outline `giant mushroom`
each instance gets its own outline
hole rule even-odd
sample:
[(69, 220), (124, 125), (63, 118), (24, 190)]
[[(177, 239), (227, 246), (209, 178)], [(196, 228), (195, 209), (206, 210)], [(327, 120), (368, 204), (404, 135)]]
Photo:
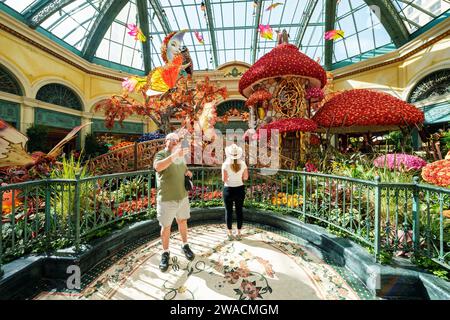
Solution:
[(322, 106), (312, 118), (323, 129), (329, 129), (334, 133), (355, 133), (371, 131), (373, 132), (393, 130), (397, 130), (403, 127), (419, 125), (424, 122), (424, 116), (423, 112), (414, 106), (388, 94), (371, 90), (363, 89), (355, 89), (345, 91), (337, 95)]
[(419, 125), (424, 122), (424, 116), (423, 112), (414, 106), (386, 93), (365, 89), (353, 89), (339, 93), (333, 97), (322, 106), (312, 118), (319, 126), (318, 131), (327, 132), (334, 134), (344, 134), (367, 133), (382, 132), (407, 128), (411, 128)]
[[(277, 46), (269, 52), (261, 57), (258, 61), (245, 72), (239, 82), (239, 92), (248, 99), (254, 93), (264, 89), (272, 95), (269, 105), (268, 112), (265, 113), (265, 118), (259, 121), (259, 127), (267, 125), (269, 119), (279, 120), (288, 118), (297, 119), (308, 117), (309, 102), (306, 98), (307, 89), (316, 88), (322, 89), (326, 84), (327, 78), (325, 70), (315, 61), (304, 54), (294, 45), (287, 43), (287, 33), (283, 29), (283, 33), (279, 33)], [(308, 153), (307, 146), (309, 139), (308, 135), (301, 131), (293, 131), (283, 133), (281, 145), (282, 147), (282, 154), (293, 159), (297, 154), (300, 149), (300, 160), (304, 161), (307, 153)]]

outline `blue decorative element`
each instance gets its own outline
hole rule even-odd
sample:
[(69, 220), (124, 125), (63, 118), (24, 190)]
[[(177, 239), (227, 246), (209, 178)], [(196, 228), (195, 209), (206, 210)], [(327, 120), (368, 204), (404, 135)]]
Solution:
[(104, 120), (98, 119), (93, 119), (92, 130), (92, 132), (104, 132), (113, 133), (136, 134), (142, 134), (144, 130), (143, 131), (144, 128), (143, 123), (125, 122), (122, 123), (122, 127), (119, 123), (115, 122), (114, 126), (111, 130), (105, 127), (105, 125)]
[(423, 107), (423, 109), (425, 116), (425, 124), (432, 124), (449, 122), (450, 120), (450, 101), (446, 101), (444, 102), (431, 105), (430, 105)]
[(81, 125), (81, 117), (62, 113), (54, 111), (39, 108), (35, 108), (35, 124), (45, 125), (47, 126), (54, 127), (58, 128), (71, 129), (77, 126)]
[(17, 103), (1, 100), (0, 101), (0, 118), (7, 122), (13, 126), (17, 129), (20, 129), (20, 105)]
[(143, 134), (140, 138), (137, 139), (137, 142), (142, 142), (149, 141), (157, 139), (161, 139), (165, 137), (165, 135), (164, 134), (157, 131), (153, 131), (155, 132), (151, 132)]

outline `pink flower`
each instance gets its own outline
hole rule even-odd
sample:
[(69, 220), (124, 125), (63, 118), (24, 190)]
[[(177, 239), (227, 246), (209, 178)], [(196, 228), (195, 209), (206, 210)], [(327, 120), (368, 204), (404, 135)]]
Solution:
[(306, 172), (318, 172), (318, 171), (317, 167), (312, 163), (308, 162), (305, 164), (305, 168)]
[(423, 167), (427, 165), (426, 161), (416, 156), (405, 154), (388, 154), (379, 157), (374, 160), (374, 166), (380, 168), (388, 167), (391, 170), (398, 169), (415, 170), (419, 170), (423, 168)]
[(133, 92), (138, 82), (136, 78), (132, 77), (133, 78), (124, 78), (124, 81), (122, 83), (122, 87), (128, 91), (129, 92)]
[(246, 280), (243, 280), (241, 284), (241, 288), (243, 292), (246, 296), (252, 300), (256, 299), (256, 298), (260, 297), (260, 296), (259, 292), (261, 288), (260, 287), (256, 287), (256, 283), (255, 281), (251, 282)]

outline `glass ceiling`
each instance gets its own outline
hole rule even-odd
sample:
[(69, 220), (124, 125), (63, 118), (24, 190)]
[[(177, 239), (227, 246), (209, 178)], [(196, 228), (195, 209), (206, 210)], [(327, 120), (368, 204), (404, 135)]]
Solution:
[[(0, 0), (0, 8), (6, 5), (19, 13), (32, 26), (50, 33), (74, 48), (76, 52), (88, 60), (118, 68), (127, 67), (139, 72), (150, 69), (163, 64), (160, 54), (161, 43), (168, 32), (185, 29), (191, 30), (184, 37), (185, 45), (189, 48), (196, 70), (213, 69), (224, 63), (237, 60), (251, 64), (275, 46), (276, 30), (286, 29), (290, 36), (290, 42), (298, 46), (303, 52), (323, 65), (332, 63), (335, 67), (343, 63), (360, 61), (392, 50), (408, 41), (414, 32), (440, 16), (448, 17), (450, 5), (448, 0), (307, 0), (302, 1), (244, 0), (217, 0), (203, 1), (205, 7), (201, 6), (202, 1), (188, 0), (6, 0)], [(146, 33), (147, 43), (136, 42), (125, 26), (130, 23), (138, 24)], [(344, 30), (345, 36), (334, 41), (330, 49), (326, 49), (324, 32), (333, 29)], [(274, 40), (262, 39), (257, 31), (258, 23), (271, 26), (274, 31)], [(327, 9), (333, 10), (333, 2), (337, 2), (334, 21), (326, 15)], [(204, 44), (200, 44), (194, 34), (196, 30), (204, 36)], [(283, 3), (268, 11), (269, 6), (278, 2)]]

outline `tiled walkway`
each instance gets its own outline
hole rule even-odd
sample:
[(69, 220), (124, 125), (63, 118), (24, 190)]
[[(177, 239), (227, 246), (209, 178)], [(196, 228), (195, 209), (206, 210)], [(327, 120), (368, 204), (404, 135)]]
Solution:
[(328, 264), (303, 246), (291, 235), (271, 229), (254, 226), (247, 226), (242, 241), (227, 241), (223, 225), (207, 225), (190, 228), (190, 245), (197, 256), (194, 261), (188, 262), (181, 253), (179, 235), (174, 233), (171, 240), (171, 266), (165, 274), (158, 269), (161, 244), (159, 240), (142, 243), (130, 251), (120, 253), (99, 265), (83, 278), (83, 287), (81, 293), (65, 292), (54, 290), (41, 292), (34, 299), (198, 299), (202, 300), (217, 299), (264, 299), (268, 300), (285, 299), (370, 299), (370, 294), (352, 274), (344, 269)]

